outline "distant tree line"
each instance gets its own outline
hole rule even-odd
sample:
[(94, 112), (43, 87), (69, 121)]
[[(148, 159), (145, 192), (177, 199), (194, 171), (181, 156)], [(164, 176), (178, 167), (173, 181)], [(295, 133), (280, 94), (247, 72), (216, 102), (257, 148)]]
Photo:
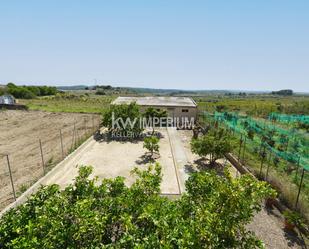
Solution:
[(289, 89), (283, 89), (285, 90), (273, 91), (271, 93), (272, 95), (276, 95), (287, 96), (292, 96), (293, 94), (293, 90)]
[(6, 87), (1, 90), (0, 94), (9, 94), (15, 97), (15, 98), (24, 99), (29, 99), (34, 98), (40, 96), (44, 96), (55, 95), (58, 91), (56, 87), (44, 86), (16, 86), (16, 85), (12, 83), (8, 83)]
[(110, 85), (95, 85), (97, 86), (90, 87), (86, 87), (85, 90), (96, 90), (96, 93), (94, 94), (99, 95), (106, 95), (105, 89), (106, 90), (113, 90), (113, 87)]

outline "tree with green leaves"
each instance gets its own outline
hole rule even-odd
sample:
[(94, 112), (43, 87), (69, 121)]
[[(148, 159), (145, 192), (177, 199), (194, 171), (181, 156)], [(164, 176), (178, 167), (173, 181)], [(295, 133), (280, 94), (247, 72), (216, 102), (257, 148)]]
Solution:
[(216, 161), (217, 159), (222, 158), (223, 158), (225, 154), (231, 152), (232, 148), (233, 148), (234, 140), (232, 136), (225, 130), (221, 128), (219, 129), (212, 129), (208, 131), (208, 133), (196, 139), (192, 139), (191, 144), (191, 148), (192, 152), (197, 154), (202, 157), (210, 156), (209, 157), (209, 161), (210, 165), (213, 165)]
[(46, 96), (55, 95), (59, 92), (58, 91), (56, 87), (44, 86), (18, 86), (13, 83), (8, 83), (6, 87), (7, 94), (8, 93), (12, 95), (16, 98), (25, 99), (29, 99), (34, 98), (38, 96)]
[(16, 86), (12, 83), (11, 83), (7, 85), (7, 92), (12, 95), (16, 98), (25, 99), (31, 99), (36, 97), (36, 95), (31, 91), (27, 88), (22, 86)]
[(144, 140), (143, 148), (145, 148), (149, 151), (151, 159), (152, 158), (153, 158), (154, 151), (155, 152), (159, 153), (159, 138), (155, 136), (151, 136), (149, 137), (145, 137)]
[(103, 117), (102, 122), (103, 126), (107, 127), (110, 133), (111, 132), (116, 132), (124, 134), (128, 134), (130, 133), (134, 135), (134, 137), (138, 136), (143, 130), (143, 127), (141, 127), (139, 119), (141, 115), (138, 105), (134, 102), (135, 103), (117, 105), (113, 105), (107, 110), (103, 113)]
[(167, 113), (166, 110), (158, 110), (152, 107), (148, 107), (143, 114), (143, 117), (146, 118), (147, 122), (149, 120), (151, 120), (152, 124), (152, 135), (154, 135), (155, 131), (155, 124), (153, 124), (155, 118), (156, 119), (165, 118), (167, 117)]
[(275, 195), (266, 182), (261, 182), (246, 174), (236, 179), (231, 178), (226, 171), (224, 176), (218, 176), (212, 171), (197, 172), (192, 174), (186, 183), (186, 192), (180, 198), (173, 200), (160, 195), (160, 184), (162, 180), (160, 165), (156, 164), (143, 171), (134, 168), (133, 172), (138, 179), (128, 188), (125, 184), (125, 179), (119, 176), (114, 179), (104, 179), (99, 185), (97, 178), (89, 178), (92, 172), (92, 168), (88, 166), (80, 167), (79, 174), (74, 183), (68, 186), (63, 191), (57, 184), (43, 187), (23, 204), (7, 212), (0, 220), (0, 248), (31, 248), (35, 249), (48, 248), (191, 248), (263, 248), (263, 243), (247, 230), (245, 225), (249, 223), (256, 212), (260, 210), (262, 200)]

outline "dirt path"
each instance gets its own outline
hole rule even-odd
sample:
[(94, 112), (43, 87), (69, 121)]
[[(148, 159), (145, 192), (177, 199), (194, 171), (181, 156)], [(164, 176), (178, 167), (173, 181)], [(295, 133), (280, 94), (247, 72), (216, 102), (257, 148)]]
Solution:
[(255, 233), (257, 237), (263, 240), (266, 248), (273, 249), (306, 248), (304, 245), (302, 240), (294, 234), (288, 233), (284, 231), (283, 226), (283, 222), (284, 220), (281, 213), (275, 208), (271, 210), (267, 210), (264, 206), (261, 211), (254, 216), (253, 221), (246, 227), (251, 231)]
[(92, 131), (92, 117), (94, 117), (94, 125), (97, 126), (100, 118), (98, 115), (83, 114), (73, 113), (53, 113), (37, 111), (2, 111), (0, 113), (0, 210), (14, 200), (13, 197), (7, 162), (5, 155), (9, 155), (12, 170), (14, 185), (17, 193), (24, 190), (43, 175), (42, 161), (39, 144), (39, 139), (41, 139), (45, 166), (50, 168), (62, 158), (62, 153), (60, 137), (60, 128), (62, 131), (64, 154), (68, 153), (73, 141), (74, 122), (75, 124), (75, 140), (79, 139), (84, 135)]

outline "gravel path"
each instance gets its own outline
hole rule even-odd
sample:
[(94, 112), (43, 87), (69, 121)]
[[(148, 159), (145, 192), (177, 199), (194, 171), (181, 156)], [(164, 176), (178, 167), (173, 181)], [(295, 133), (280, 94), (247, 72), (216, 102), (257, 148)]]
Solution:
[(271, 210), (269, 210), (264, 207), (260, 212), (256, 214), (252, 222), (247, 226), (248, 230), (253, 231), (260, 239), (264, 241), (265, 247), (271, 249), (302, 248), (306, 248), (303, 242), (300, 237), (296, 234), (292, 234), (284, 231), (283, 224), (284, 220), (281, 213), (275, 208)]
[[(302, 238), (297, 234), (290, 234), (284, 231), (284, 219), (281, 213), (275, 208), (271, 210), (267, 210), (264, 206), (261, 211), (255, 215), (251, 223), (247, 227), (248, 229), (256, 234), (256, 236), (264, 242), (266, 248), (271, 249), (284, 249), (291, 248), (295, 249), (302, 248), (307, 248), (304, 244)], [(186, 156), (190, 162), (189, 163), (195, 168), (199, 167), (194, 163), (199, 157), (191, 152), (190, 145), (190, 141), (192, 137), (192, 131), (185, 130), (181, 130), (176, 132), (179, 136), (185, 150)], [(230, 166), (230, 172), (234, 177), (238, 177), (240, 174), (228, 161), (226, 165)], [(225, 160), (218, 160), (221, 164), (225, 165)]]

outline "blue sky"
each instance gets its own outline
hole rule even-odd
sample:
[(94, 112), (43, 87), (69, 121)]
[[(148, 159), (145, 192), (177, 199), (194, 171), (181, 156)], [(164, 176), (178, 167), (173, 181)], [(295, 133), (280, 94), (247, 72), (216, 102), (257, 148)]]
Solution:
[(0, 83), (14, 82), (20, 84), (52, 84), (56, 85), (89, 84), (106, 84), (141, 87), (191, 89), (232, 89), (255, 90), (273, 90), (291, 88), (296, 91), (309, 91), (309, 0), (260, 0), (192, 1), (170, 0), (136, 1), (132, 0), (94, 1), (55, 1), (10, 0), (0, 2)]

